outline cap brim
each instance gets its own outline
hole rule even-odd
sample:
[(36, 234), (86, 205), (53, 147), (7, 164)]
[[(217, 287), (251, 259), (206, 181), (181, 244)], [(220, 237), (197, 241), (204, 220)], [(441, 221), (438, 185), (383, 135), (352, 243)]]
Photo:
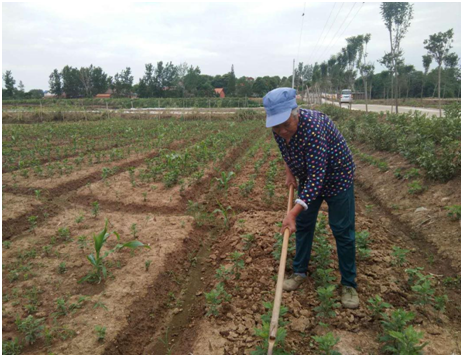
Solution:
[(266, 126), (267, 128), (271, 127), (276, 126), (283, 123), (288, 120), (292, 111), (292, 109), (288, 109), (284, 111), (284, 112), (270, 116), (267, 115), (266, 122)]

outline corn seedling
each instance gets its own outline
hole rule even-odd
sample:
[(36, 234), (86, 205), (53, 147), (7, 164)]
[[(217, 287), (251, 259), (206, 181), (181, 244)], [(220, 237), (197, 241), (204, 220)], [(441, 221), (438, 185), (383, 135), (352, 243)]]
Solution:
[(225, 291), (223, 283), (219, 283), (211, 292), (205, 294), (206, 301), (206, 305), (208, 310), (205, 316), (219, 316), (219, 309), (221, 306), (222, 302), (226, 301), (230, 301), (231, 295)]
[(8, 341), (6, 340), (2, 340), (2, 355), (20, 355), (23, 347), (18, 338), (14, 338), (16, 339)]
[(316, 311), (318, 317), (325, 318), (335, 317), (336, 315), (334, 309), (339, 308), (341, 305), (335, 301), (334, 296), (333, 298), (335, 287), (334, 285), (330, 285), (326, 287), (320, 287), (315, 291), (317, 291), (319, 302), (320, 300), (320, 305), (314, 308), (314, 311)]
[(216, 213), (220, 213), (218, 214), (222, 215), (224, 221), (224, 225), (228, 230), (229, 226), (229, 221), (230, 217), (229, 216), (228, 211), (232, 211), (231, 205), (226, 208), (223, 207), (221, 203), (217, 201), (219, 205), (220, 209), (216, 209), (212, 212), (215, 214)]
[(338, 351), (333, 349), (336, 344), (340, 341), (340, 337), (335, 337), (332, 332), (329, 332), (322, 336), (313, 336), (312, 338), (318, 345), (318, 354), (323, 355), (339, 355), (342, 354)]
[(108, 309), (106, 305), (102, 302), (101, 301), (97, 301), (93, 307), (93, 309), (99, 308), (103, 308), (104, 310), (108, 311)]
[(25, 340), (27, 344), (32, 345), (38, 338), (43, 336), (44, 327), (42, 323), (46, 318), (41, 318), (37, 319), (30, 315), (24, 319), (17, 318), (15, 322), (17, 326), (19, 332), (23, 333)]
[(225, 190), (226, 191), (228, 190), (229, 184), (231, 180), (235, 175), (234, 172), (228, 172), (228, 174), (225, 172), (221, 172), (221, 177), (219, 178), (215, 178), (215, 179), (218, 183), (220, 188)]
[(406, 262), (406, 256), (410, 251), (406, 249), (403, 249), (399, 247), (395, 246), (393, 246), (392, 258), (391, 263), (394, 266), (403, 266)]
[(100, 326), (96, 325), (98, 326), (95, 326), (95, 330), (97, 337), (97, 341), (100, 342), (104, 341), (106, 333), (106, 327)]
[(369, 306), (368, 304), (367, 308), (372, 312), (373, 317), (376, 318), (380, 316), (387, 309), (392, 307), (393, 306), (383, 301), (383, 299), (378, 295), (375, 296), (375, 297), (368, 299)]
[(92, 215), (96, 218), (98, 216), (99, 210), (99, 203), (96, 201), (92, 203)]
[[(150, 247), (138, 241), (131, 241), (124, 244), (117, 244), (115, 248), (107, 251), (101, 256), (101, 250), (104, 245), (109, 237), (111, 233), (107, 232), (108, 219), (106, 220), (104, 229), (97, 235), (94, 234), (93, 238), (94, 242), (95, 254), (89, 254), (87, 258), (94, 270), (78, 281), (80, 283), (87, 281), (93, 282), (97, 281), (99, 283), (102, 279), (106, 279), (107, 275), (107, 270), (105, 264), (105, 258), (110, 254), (123, 248), (135, 249), (141, 247), (148, 248)], [(118, 242), (120, 238), (118, 232), (111, 232), (116, 235)]]
[(153, 261), (149, 260), (146, 260), (145, 263), (145, 271), (148, 271), (151, 263)]
[(461, 219), (461, 205), (454, 205), (450, 206), (447, 206), (444, 208), (448, 210), (447, 215), (451, 220), (456, 221)]
[(237, 251), (235, 251), (230, 254), (230, 256), (229, 260), (233, 263), (232, 272), (234, 275), (237, 281), (240, 277), (240, 272), (244, 267), (244, 261), (241, 257), (245, 254)]

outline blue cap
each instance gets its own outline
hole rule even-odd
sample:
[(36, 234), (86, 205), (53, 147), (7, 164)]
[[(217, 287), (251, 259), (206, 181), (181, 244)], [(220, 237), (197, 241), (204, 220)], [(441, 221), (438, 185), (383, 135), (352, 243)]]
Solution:
[(280, 124), (288, 120), (290, 116), (292, 110), (297, 107), (296, 96), (296, 90), (291, 88), (285, 87), (277, 88), (267, 93), (263, 99), (263, 104), (265, 108), (267, 115), (266, 123), (266, 127), (272, 127)]

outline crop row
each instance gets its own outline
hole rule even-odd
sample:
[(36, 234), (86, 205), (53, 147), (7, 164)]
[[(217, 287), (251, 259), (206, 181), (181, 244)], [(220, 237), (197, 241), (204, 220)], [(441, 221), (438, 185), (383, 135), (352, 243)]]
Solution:
[(321, 110), (337, 121), (337, 126), (347, 140), (362, 143), (366, 143), (376, 150), (400, 153), (404, 157), (410, 162), (422, 168), (428, 178), (445, 182), (459, 175), (461, 166), (461, 111), (459, 106), (453, 105), (448, 107), (445, 112), (445, 117), (441, 118), (434, 117), (430, 118), (417, 112), (410, 114), (357, 113), (353, 114), (347, 110), (327, 105), (323, 105)]
[[(79, 171), (85, 163), (91, 165), (95, 163), (112, 162), (126, 158), (132, 153), (144, 152), (169, 145), (173, 140), (187, 140), (198, 137), (203, 137), (209, 133), (224, 128), (225, 122), (202, 121), (188, 122), (188, 126), (184, 122), (172, 120), (160, 122), (154, 121), (138, 122), (129, 122), (121, 120), (114, 120), (112, 125), (120, 130), (113, 130), (110, 138), (106, 140), (101, 138), (72, 136), (63, 134), (63, 139), (69, 143), (65, 146), (55, 146), (51, 141), (39, 143), (34, 148), (18, 150), (4, 149), (3, 154), (3, 171), (9, 171), (20, 168), (19, 174), (25, 177), (29, 176), (31, 169), (39, 176), (53, 176), (55, 171), (61, 174), (72, 172), (76, 167)], [(49, 164), (42, 165), (45, 161)]]

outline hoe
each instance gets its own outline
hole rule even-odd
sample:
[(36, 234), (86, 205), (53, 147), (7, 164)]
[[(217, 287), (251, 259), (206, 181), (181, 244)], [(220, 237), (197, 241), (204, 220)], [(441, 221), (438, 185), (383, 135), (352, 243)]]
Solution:
[[(287, 254), (288, 244), (290, 235), (290, 231), (287, 227), (284, 232), (283, 242), (281, 254), (278, 274), (278, 278), (276, 286), (275, 297), (273, 307), (272, 317), (269, 330), (268, 351), (268, 355), (273, 355), (273, 349), (276, 339), (278, 327), (279, 312), (281, 304), (282, 296), (283, 283), (285, 271)], [(294, 195), (294, 188), (291, 184), (290, 189), (287, 210), (288, 214), (292, 208), (292, 204)]]

